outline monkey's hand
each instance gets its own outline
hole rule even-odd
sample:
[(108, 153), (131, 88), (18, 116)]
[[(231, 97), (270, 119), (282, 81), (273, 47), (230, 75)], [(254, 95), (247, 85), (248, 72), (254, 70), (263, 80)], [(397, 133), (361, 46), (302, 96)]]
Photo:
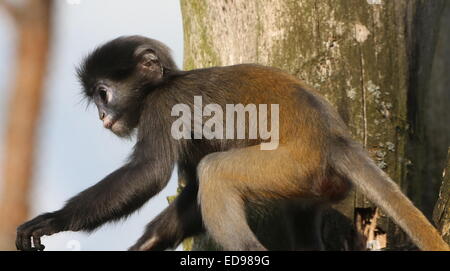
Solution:
[(44, 250), (45, 246), (41, 244), (40, 238), (45, 235), (50, 235), (62, 231), (60, 225), (57, 221), (57, 213), (45, 213), (21, 225), (17, 229), (16, 244), (17, 250), (30, 251), (39, 251)]

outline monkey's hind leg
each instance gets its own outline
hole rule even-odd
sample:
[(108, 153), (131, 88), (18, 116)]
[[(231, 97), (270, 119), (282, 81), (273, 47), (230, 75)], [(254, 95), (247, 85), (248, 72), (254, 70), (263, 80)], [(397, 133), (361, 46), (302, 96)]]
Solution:
[(202, 221), (200, 211), (196, 203), (197, 195), (197, 186), (190, 184), (185, 187), (177, 198), (160, 214), (152, 221), (148, 224), (144, 234), (140, 238), (129, 250), (164, 250), (170, 248), (174, 248), (182, 242), (186, 238), (199, 233), (203, 231)]
[(292, 162), (292, 156), (286, 147), (280, 147), (276, 150), (266, 151), (261, 151), (258, 145), (250, 147), (211, 154), (202, 159), (198, 167), (199, 184), (199, 199), (203, 220), (206, 228), (213, 238), (226, 250), (262, 250), (266, 249), (258, 240), (247, 223), (244, 205), (247, 200), (288, 198), (301, 196), (301, 188), (297, 179), (301, 177), (297, 163)]

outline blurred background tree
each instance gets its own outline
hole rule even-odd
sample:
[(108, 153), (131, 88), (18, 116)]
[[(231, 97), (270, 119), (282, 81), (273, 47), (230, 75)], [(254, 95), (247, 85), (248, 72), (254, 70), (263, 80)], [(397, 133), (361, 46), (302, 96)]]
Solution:
[(44, 90), (43, 86), (45, 77), (51, 32), (52, 0), (30, 0), (14, 2), (1, 0), (0, 7), (6, 9), (14, 22), (15, 29), (17, 33), (16, 60), (13, 65), (15, 78), (12, 84), (13, 91), (9, 105), (9, 109), (4, 146), (5, 145), (2, 192), (0, 199), (0, 250), (9, 249), (14, 249), (15, 228), (28, 218), (30, 183), (32, 179), (33, 161), (36, 148), (36, 137)]
[[(75, 68), (86, 54), (102, 43), (122, 35), (143, 35), (160, 40), (172, 48), (176, 62), (181, 66), (183, 53), (181, 13), (178, 1), (160, 1), (134, 0), (131, 5), (129, 1), (117, 0), (69, 0), (53, 1), (31, 0), (0, 0), (0, 110), (0, 232), (7, 233), (0, 249), (14, 249), (15, 228), (25, 221), (39, 214), (60, 209), (66, 200), (95, 183), (120, 166), (128, 156), (134, 142), (117, 138), (101, 125), (94, 107), (87, 107), (82, 98), (80, 86), (76, 76)], [(164, 190), (124, 223), (110, 223), (90, 235), (80, 232), (66, 232), (42, 238), (47, 250), (124, 250), (140, 237), (146, 224), (167, 206), (166, 196), (173, 194), (177, 187), (176, 182), (170, 182)], [(42, 6), (49, 9), (42, 12)], [(46, 26), (50, 25), (46, 33)]]

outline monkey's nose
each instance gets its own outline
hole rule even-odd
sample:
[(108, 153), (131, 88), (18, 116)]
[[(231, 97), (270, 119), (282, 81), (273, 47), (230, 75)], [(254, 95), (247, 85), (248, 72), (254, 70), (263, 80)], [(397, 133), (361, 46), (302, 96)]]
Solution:
[(108, 129), (110, 129), (114, 123), (114, 121), (110, 118), (108, 117), (104, 119), (103, 122), (103, 126)]

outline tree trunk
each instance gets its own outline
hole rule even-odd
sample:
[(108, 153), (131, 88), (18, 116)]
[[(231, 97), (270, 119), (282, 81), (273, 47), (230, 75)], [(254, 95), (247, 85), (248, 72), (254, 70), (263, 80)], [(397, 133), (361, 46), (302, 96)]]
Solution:
[[(439, 160), (429, 156), (430, 160), (439, 162), (442, 155), (442, 145), (450, 146), (450, 116), (450, 112), (448, 109), (450, 105), (450, 78), (447, 73), (450, 69), (450, 38), (450, 31), (447, 30), (450, 23), (450, 3), (446, 1), (446, 5), (442, 15), (438, 38), (432, 68), (431, 77), (429, 83), (429, 90), (436, 95), (428, 96), (428, 105), (435, 114), (428, 114), (425, 123), (430, 123), (435, 125), (426, 126), (427, 130), (427, 134), (426, 139), (427, 145), (432, 151), (427, 153), (433, 153), (437, 156), (439, 156)], [(444, 238), (445, 241), (450, 244), (450, 148), (448, 148), (447, 155), (447, 164), (443, 175), (438, 176), (443, 178), (438, 200), (433, 213), (433, 219)], [(440, 169), (438, 165), (431, 163), (426, 163), (431, 167), (436, 167)]]
[(414, 42), (411, 58), (411, 69), (410, 89), (408, 98), (409, 106), (409, 119), (411, 126), (411, 139), (408, 152), (412, 163), (408, 176), (410, 189), (410, 194), (428, 217), (431, 217), (442, 179), (441, 175), (446, 163), (447, 148), (450, 144), (450, 111), (450, 79), (448, 75), (450, 68), (450, 32), (448, 28), (450, 21), (450, 2), (442, 0), (436, 1), (418, 1), (413, 27), (412, 37)]
[(18, 35), (17, 60), (15, 67), (15, 76), (6, 131), (2, 194), (0, 206), (0, 249), (14, 249), (15, 229), (28, 218), (28, 199), (33, 166), (33, 159), (35, 148), (35, 139), (43, 93), (43, 86), (50, 36), (51, 0), (29, 0), (20, 5), (14, 6), (3, 1), (0, 6), (4, 5), (14, 18)]
[[(379, 166), (387, 172), (404, 190), (413, 185), (409, 180), (422, 184), (420, 179), (406, 179), (407, 171), (412, 155), (411, 148), (407, 148), (408, 141), (416, 136), (410, 129), (409, 120), (416, 111), (410, 94), (423, 93), (425, 88), (411, 86), (418, 80), (426, 80), (426, 76), (416, 77), (425, 58), (412, 58), (425, 50), (420, 46), (430, 41), (432, 46), (426, 47), (432, 54), (436, 32), (433, 27), (437, 21), (445, 1), (398, 0), (394, 1), (374, 0), (351, 0), (331, 1), (321, 0), (287, 1), (271, 0), (264, 1), (252, 0), (217, 1), (195, 0), (181, 0), (184, 29), (184, 65), (187, 70), (201, 67), (220, 66), (251, 62), (277, 67), (286, 70), (320, 91), (337, 109), (350, 128), (355, 138), (362, 142)], [(353, 191), (346, 200), (327, 211), (322, 228), (326, 249), (337, 250), (348, 250), (363, 249), (368, 245), (375, 248), (385, 248), (387, 234), (388, 248), (399, 248), (408, 244), (400, 230), (394, 225), (359, 193)], [(257, 216), (252, 223), (261, 227), (253, 227), (260, 239), (268, 239), (271, 248), (287, 249), (284, 234), (282, 222), (275, 211), (263, 217)], [(205, 249), (210, 247), (204, 245), (205, 236), (194, 239), (194, 248)], [(415, 30), (421, 30), (428, 39), (422, 40)], [(431, 27), (425, 31), (423, 23)], [(416, 194), (414, 201), (421, 196)]]

